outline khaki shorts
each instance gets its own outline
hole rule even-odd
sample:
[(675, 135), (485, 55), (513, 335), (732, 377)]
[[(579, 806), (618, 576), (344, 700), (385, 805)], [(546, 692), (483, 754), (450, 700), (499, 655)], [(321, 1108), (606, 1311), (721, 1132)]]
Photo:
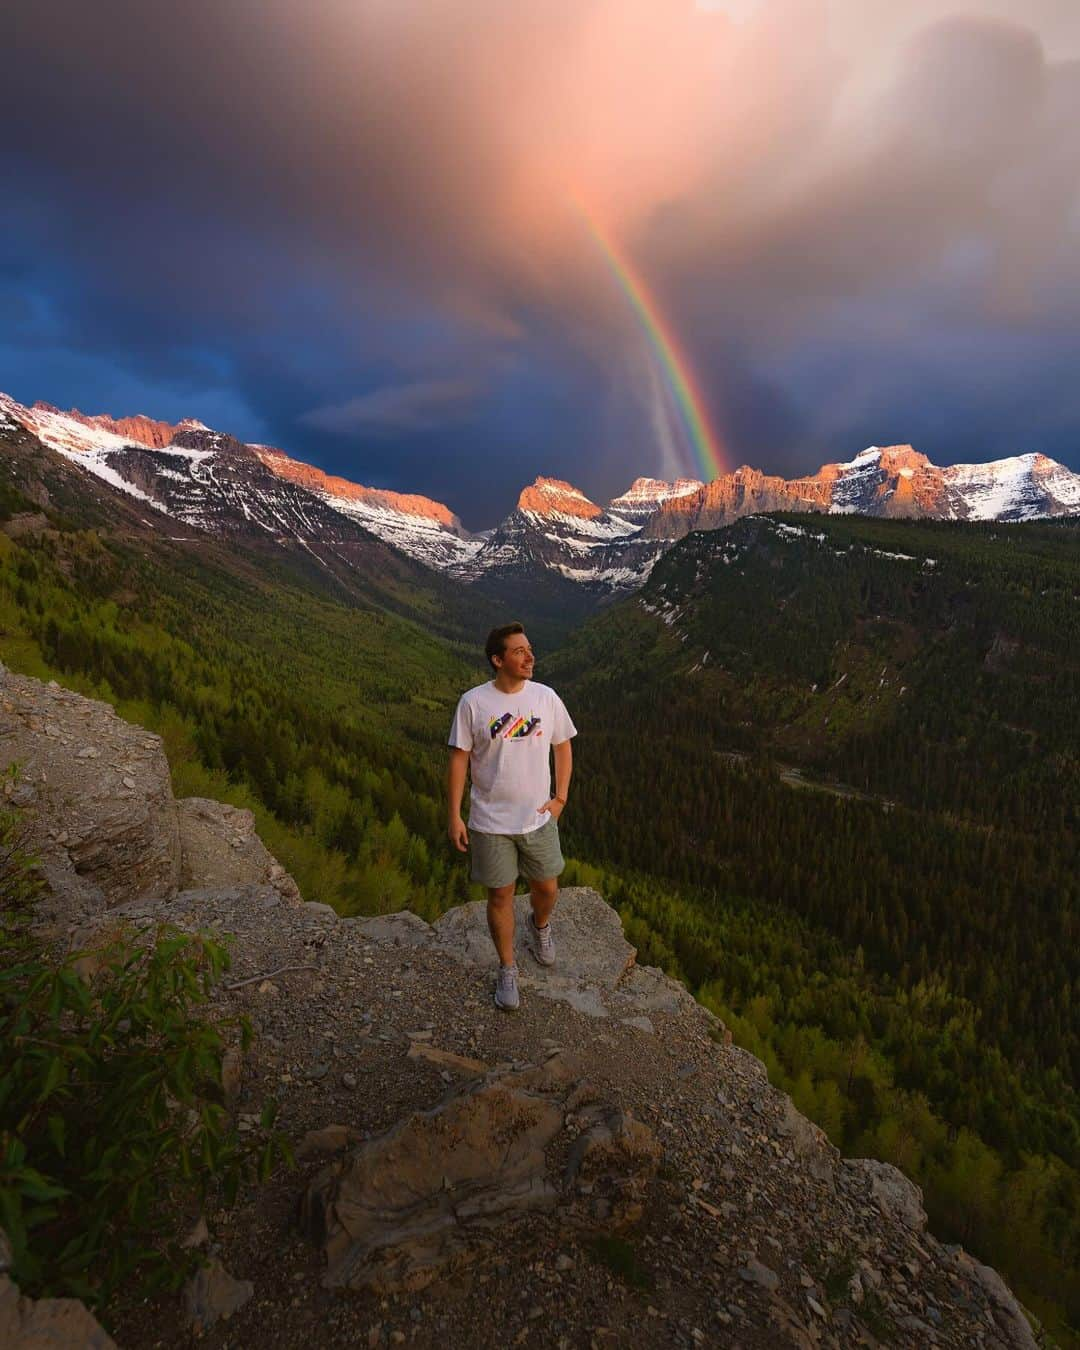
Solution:
[(470, 830), (471, 879), (492, 890), (515, 883), (520, 875), (529, 880), (544, 880), (558, 877), (564, 868), (556, 820), (550, 818), (542, 827), (524, 834), (511, 835), (491, 834)]

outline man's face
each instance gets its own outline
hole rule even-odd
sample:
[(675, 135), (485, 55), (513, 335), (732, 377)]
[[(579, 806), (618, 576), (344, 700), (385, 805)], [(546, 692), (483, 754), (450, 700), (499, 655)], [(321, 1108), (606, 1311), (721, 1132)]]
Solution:
[(530, 679), (532, 674), (534, 665), (534, 656), (527, 636), (524, 632), (509, 635), (504, 641), (504, 648), (501, 662), (495, 657), (499, 671), (505, 673), (512, 679)]

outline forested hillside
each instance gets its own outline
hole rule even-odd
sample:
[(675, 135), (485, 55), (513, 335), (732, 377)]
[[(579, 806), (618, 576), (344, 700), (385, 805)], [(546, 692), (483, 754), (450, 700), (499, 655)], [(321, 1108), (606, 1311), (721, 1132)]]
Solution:
[[(1061, 1305), (1078, 1322), (1077, 1118), (1077, 827), (1080, 804), (1080, 546), (1075, 530), (1052, 526), (990, 527), (788, 517), (746, 520), (725, 531), (693, 536), (660, 562), (644, 592), (580, 629), (547, 673), (566, 695), (582, 728), (574, 806), (565, 829), (573, 851), (625, 877), (663, 879), (667, 900), (639, 883), (624, 901), (670, 952), (689, 981), (771, 1061), (844, 1147), (887, 1156), (920, 1177), (938, 1221), (1006, 1266), (1022, 1213), (1028, 1250), (1049, 1253), (1021, 1276), (1028, 1298)], [(859, 1080), (869, 1059), (886, 1075), (885, 1094)]]
[[(1063, 1338), (1077, 1308), (1076, 915), (1078, 537), (1061, 527), (941, 528), (878, 522), (800, 518), (690, 538), (663, 560), (643, 595), (587, 622), (557, 658), (539, 645), (538, 678), (562, 690), (582, 731), (565, 837), (575, 859), (567, 879), (594, 882), (620, 909), (641, 958), (680, 975), (846, 1150), (895, 1160), (923, 1183), (936, 1224), (1000, 1267)], [(105, 699), (165, 738), (177, 795), (208, 795), (254, 809), (261, 835), (310, 897), (349, 913), (410, 907), (429, 918), (475, 893), (445, 840), (442, 782), (449, 717), (460, 690), (484, 678), (481, 643), (493, 616), (480, 598), (443, 591), (393, 554), (368, 581), (331, 578), (314, 558), (172, 541), (125, 502), (87, 504), (68, 480), (51, 481), (44, 521), (9, 523), (41, 512), (6, 456), (0, 531), (0, 657), (12, 667)]]
[[(468, 893), (464, 873), (441, 847), (444, 831), (442, 788), (445, 730), (461, 688), (481, 678), (477, 658), (486, 631), (484, 615), (467, 648), (438, 639), (427, 622), (430, 595), (415, 594), (418, 622), (399, 617), (386, 604), (364, 604), (289, 560), (251, 559), (228, 549), (187, 550), (151, 533), (77, 528), (69, 514), (49, 510), (45, 528), (0, 535), (0, 658), (20, 672), (53, 679), (114, 704), (122, 715), (163, 735), (177, 795), (208, 795), (254, 809), (261, 836), (309, 894), (347, 913), (412, 907), (432, 917)], [(37, 510), (8, 479), (0, 497), (0, 521)], [(377, 596), (385, 575), (370, 586)]]

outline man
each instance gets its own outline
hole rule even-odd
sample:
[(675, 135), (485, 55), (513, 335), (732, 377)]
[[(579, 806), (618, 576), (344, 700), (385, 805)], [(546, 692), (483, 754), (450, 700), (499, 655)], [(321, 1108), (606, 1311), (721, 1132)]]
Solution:
[[(549, 921), (557, 898), (557, 880), (564, 867), (556, 824), (566, 804), (572, 769), (571, 739), (577, 732), (559, 696), (548, 687), (533, 682), (534, 654), (521, 623), (510, 623), (491, 631), (484, 649), (495, 678), (461, 696), (451, 728), (448, 779), (448, 834), (458, 851), (472, 850), (471, 879), (487, 887), (487, 921), (501, 963), (494, 998), (499, 1009), (514, 1010), (520, 1005), (514, 950), (514, 895), (519, 874), (528, 879), (531, 894), (530, 945), (535, 959), (545, 967), (554, 964), (556, 954)], [(460, 816), (467, 767), (471, 777), (469, 829)], [(551, 794), (550, 756), (553, 752), (556, 790)]]

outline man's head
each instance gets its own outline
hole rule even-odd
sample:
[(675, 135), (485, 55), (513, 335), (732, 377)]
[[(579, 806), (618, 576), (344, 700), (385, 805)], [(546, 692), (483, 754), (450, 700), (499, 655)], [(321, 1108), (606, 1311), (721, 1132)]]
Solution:
[(515, 678), (526, 679), (531, 676), (534, 662), (533, 652), (522, 624), (516, 622), (493, 628), (487, 639), (485, 650), (488, 661), (496, 675), (504, 669)]

